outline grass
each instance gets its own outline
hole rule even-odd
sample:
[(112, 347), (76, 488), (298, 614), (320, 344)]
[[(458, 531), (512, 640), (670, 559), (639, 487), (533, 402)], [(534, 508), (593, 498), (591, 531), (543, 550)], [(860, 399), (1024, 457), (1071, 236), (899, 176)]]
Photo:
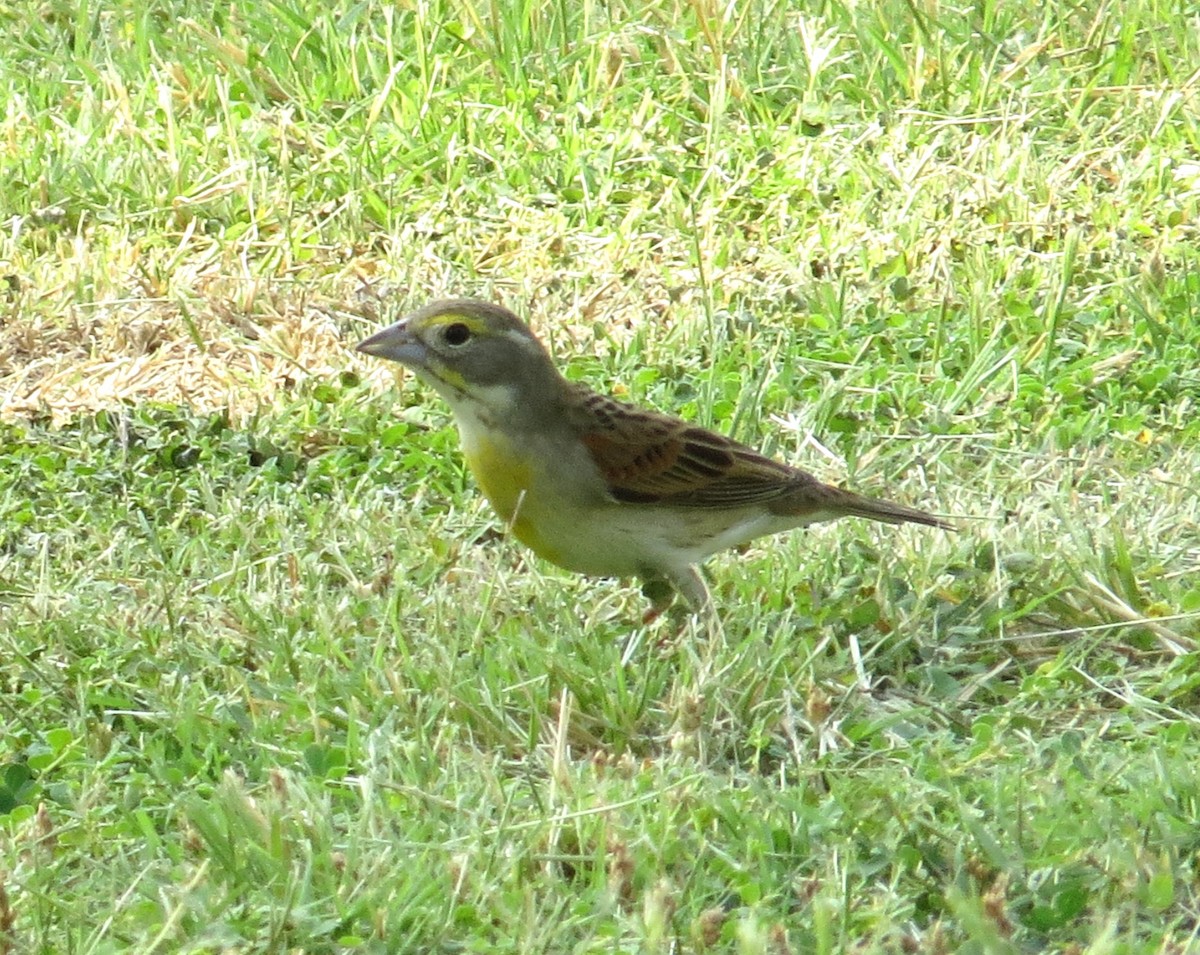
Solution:
[[(1200, 626), (1198, 144), (1196, 16), (1155, 3), (795, 4), (450, 2), (381, 6), (284, 1), (252, 8), (107, 3), (0, 6), (0, 668), (0, 953), (49, 952), (1200, 952), (1198, 661)], [(449, 292), (498, 298), (528, 316), (573, 377), (724, 429), (832, 480), (960, 517), (960, 534), (842, 524), (769, 540), (710, 563), (720, 632), (686, 621), (642, 626), (635, 589), (557, 572), (502, 537), (463, 470), (445, 407), (423, 389), (355, 356), (349, 345), (406, 307)]]

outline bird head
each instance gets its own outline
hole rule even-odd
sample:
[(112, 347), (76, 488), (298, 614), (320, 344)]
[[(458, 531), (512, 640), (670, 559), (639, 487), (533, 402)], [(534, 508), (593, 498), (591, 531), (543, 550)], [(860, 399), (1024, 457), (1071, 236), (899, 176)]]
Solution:
[(501, 306), (475, 299), (453, 299), (431, 302), (358, 344), (357, 350), (370, 356), (392, 360), (407, 367), (442, 396), (456, 412), (469, 406), (472, 410), (511, 415), (514, 410), (544, 401), (548, 393), (558, 395), (560, 378), (544, 347), (517, 316)]

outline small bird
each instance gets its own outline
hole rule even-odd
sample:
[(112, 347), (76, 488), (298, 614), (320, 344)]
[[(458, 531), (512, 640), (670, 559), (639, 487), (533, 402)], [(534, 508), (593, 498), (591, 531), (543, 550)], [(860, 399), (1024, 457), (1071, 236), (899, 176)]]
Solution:
[(467, 465), (492, 506), (517, 538), (542, 557), (563, 568), (586, 575), (642, 578), (655, 603), (649, 618), (666, 608), (677, 591), (695, 611), (707, 607), (711, 596), (696, 566), (718, 551), (742, 545), (758, 537), (844, 516), (858, 516), (895, 524), (908, 522), (949, 529), (952, 525), (924, 511), (867, 497), (823, 483), (809, 473), (762, 455), (735, 440), (671, 416), (631, 406), (564, 378), (526, 324), (506, 308), (479, 299), (435, 300), (361, 342), (357, 351), (401, 363), (444, 398), (455, 416)]

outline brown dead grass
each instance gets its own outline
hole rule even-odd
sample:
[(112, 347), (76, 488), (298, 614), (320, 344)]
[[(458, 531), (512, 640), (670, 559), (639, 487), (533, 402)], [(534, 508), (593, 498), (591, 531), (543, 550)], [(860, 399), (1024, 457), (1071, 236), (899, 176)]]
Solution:
[[(381, 363), (359, 361), (352, 345), (404, 308), (438, 295), (473, 294), (505, 302), (528, 318), (558, 353), (603, 352), (646, 323), (702, 314), (686, 249), (673, 248), (666, 268), (659, 236), (636, 233), (616, 241), (562, 233), (561, 224), (538, 210), (523, 210), (523, 223), (462, 226), (433, 242), (418, 223), (366, 254), (330, 249), (324, 259), (295, 269), (285, 262), (268, 277), (245, 268), (245, 249), (193, 245), (181, 261), (183, 241), (160, 253), (136, 249), (120, 235), (99, 243), (60, 242), (59, 255), (22, 263), (9, 256), (7, 303), (0, 286), (0, 419), (41, 418), (60, 426), (77, 416), (124, 404), (146, 402), (185, 405), (201, 413), (223, 410), (238, 420), (273, 402), (307, 380), (331, 378), (348, 369), (389, 383), (391, 371)], [(443, 244), (474, 263), (477, 279), (464, 287), (452, 278), (459, 269), (437, 255)], [(667, 277), (682, 283), (668, 288)]]
[(200, 412), (228, 409), (236, 419), (251, 413), (307, 379), (336, 374), (347, 366), (346, 334), (357, 325), (365, 330), (378, 309), (379, 297), (373, 286), (374, 263), (354, 255), (330, 254), (309, 266), (306, 280), (286, 261), (265, 265), (251, 262), (246, 245), (224, 245), (191, 229), (149, 241), (126, 230), (92, 229), (85, 221), (70, 236), (54, 226), (31, 225), (21, 244), (9, 235), (0, 240), (0, 262), (6, 287), (0, 286), (0, 419), (39, 418), (61, 425), (74, 417), (123, 404), (150, 402), (187, 405)]
[(254, 411), (307, 378), (332, 376), (346, 366), (344, 338), (332, 303), (316, 303), (305, 297), (281, 296), (250, 316), (236, 313), (224, 300), (204, 300), (185, 322), (179, 303), (149, 300), (120, 302), (76, 316), (67, 324), (36, 323), (6, 327), (0, 333), (0, 417), (47, 417), (58, 425), (78, 415), (126, 403), (153, 402), (187, 405), (201, 411), (225, 409), (237, 415)]

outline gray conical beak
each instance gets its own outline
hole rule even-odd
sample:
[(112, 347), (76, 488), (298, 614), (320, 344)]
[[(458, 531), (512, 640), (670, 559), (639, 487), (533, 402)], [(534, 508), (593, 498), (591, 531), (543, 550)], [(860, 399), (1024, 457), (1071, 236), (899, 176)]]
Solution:
[(419, 367), (425, 365), (426, 349), (420, 340), (412, 334), (406, 321), (402, 320), (385, 328), (356, 345), (356, 351), (378, 358), (392, 360), (411, 367)]

